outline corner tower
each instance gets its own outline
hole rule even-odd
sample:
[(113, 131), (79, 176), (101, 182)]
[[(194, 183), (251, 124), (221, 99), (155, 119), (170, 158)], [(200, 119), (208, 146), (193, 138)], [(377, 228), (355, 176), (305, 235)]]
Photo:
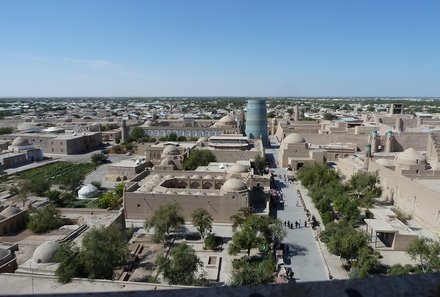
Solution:
[(266, 100), (262, 99), (248, 99), (246, 121), (245, 132), (248, 137), (255, 139), (261, 138), (264, 146), (268, 145), (267, 119)]

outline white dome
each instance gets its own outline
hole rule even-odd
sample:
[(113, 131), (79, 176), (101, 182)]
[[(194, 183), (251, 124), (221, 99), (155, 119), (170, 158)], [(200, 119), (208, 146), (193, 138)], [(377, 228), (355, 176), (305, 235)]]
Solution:
[(171, 159), (165, 158), (161, 161), (160, 165), (165, 166), (169, 165), (173, 165), (173, 161)]
[(416, 165), (426, 163), (426, 158), (420, 154), (413, 148), (409, 148), (402, 152), (397, 156), (395, 160), (398, 164), (407, 165)]
[(220, 176), (216, 176), (215, 179), (218, 180), (224, 180), (225, 178), (223, 176), (219, 175)]
[(18, 147), (22, 146), (26, 146), (30, 145), (28, 140), (25, 138), (20, 136), (18, 137), (12, 142), (12, 146)]
[(78, 192), (78, 198), (81, 199), (86, 199), (95, 198), (97, 197), (99, 192), (97, 188), (93, 185), (92, 184), (88, 184), (81, 187), (81, 188)]
[(226, 181), (221, 188), (221, 190), (228, 192), (236, 192), (245, 190), (249, 190), (248, 189), (245, 183), (242, 181), (238, 179), (231, 179), (227, 181)]
[(381, 158), (382, 159), (377, 159), (375, 162), (385, 167), (390, 167), (394, 166), (394, 164), (392, 160)]
[(23, 211), (17, 207), (13, 206), (11, 206), (7, 207), (7, 208), (0, 212), (0, 215), (4, 217), (4, 218), (8, 218), (14, 216), (14, 215), (19, 213)]
[(248, 172), (248, 168), (244, 165), (237, 163), (235, 164), (228, 169), (228, 173), (243, 173)]
[(168, 145), (162, 152), (161, 156), (163, 157), (161, 158), (171, 155), (179, 155), (180, 153), (180, 152), (177, 146), (173, 145)]
[(291, 133), (293, 134), (290, 134), (283, 139), (282, 144), (298, 144), (307, 142), (305, 140), (300, 134), (296, 133)]
[(200, 137), (197, 141), (199, 143), (204, 143), (208, 142), (208, 138), (204, 137)]
[(198, 179), (196, 180), (201, 179), (200, 175), (196, 175), (198, 174), (191, 176), (191, 179)]
[(55, 256), (57, 251), (60, 247), (60, 245), (58, 242), (48, 241), (49, 242), (45, 242), (39, 246), (37, 248), (34, 252), (33, 256), (32, 257), (32, 261), (36, 263), (54, 263), (55, 261)]
[(230, 115), (226, 115), (219, 120), (215, 122), (214, 126), (218, 126), (235, 125), (236, 123), (234, 118)]
[(150, 120), (147, 120), (144, 124), (144, 126), (152, 126), (153, 124), (154, 123)]
[(202, 179), (207, 180), (211, 180), (214, 178), (210, 175), (206, 175), (202, 177), (204, 178)]

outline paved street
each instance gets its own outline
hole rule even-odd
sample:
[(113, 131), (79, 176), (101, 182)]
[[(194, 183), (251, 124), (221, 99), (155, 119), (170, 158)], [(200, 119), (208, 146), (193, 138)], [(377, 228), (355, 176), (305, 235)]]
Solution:
[[(285, 260), (287, 267), (291, 267), (295, 274), (295, 278), (297, 282), (315, 281), (320, 281), (329, 280), (328, 272), (321, 253), (316, 242), (314, 230), (310, 227), (304, 228), (304, 221), (306, 216), (302, 206), (297, 207), (297, 202), (300, 201), (295, 184), (285, 183), (283, 177), (288, 171), (282, 168), (276, 168), (273, 173), (277, 175), (275, 178), (279, 189), (283, 192), (285, 201), (284, 208), (279, 208), (277, 212), (277, 216), (282, 222), (287, 221), (294, 222), (301, 219), (301, 228), (297, 229), (287, 229), (287, 236), (284, 241), (289, 247), (289, 251), (286, 255)], [(272, 155), (277, 160), (278, 149), (267, 149), (265, 154)]]

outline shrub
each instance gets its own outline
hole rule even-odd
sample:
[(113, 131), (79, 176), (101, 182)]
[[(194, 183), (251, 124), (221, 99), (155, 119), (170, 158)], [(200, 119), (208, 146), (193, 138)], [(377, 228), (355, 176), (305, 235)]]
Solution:
[(213, 250), (215, 250), (214, 251), (219, 249), (219, 244), (220, 246), (222, 242), (222, 238), (218, 236), (214, 236), (216, 235), (211, 233), (206, 236), (205, 241), (204, 249)]
[(32, 212), (28, 223), (28, 227), (32, 232), (37, 233), (42, 233), (54, 229), (58, 228), (64, 224), (64, 220), (62, 219), (58, 210), (52, 205), (51, 205), (42, 209), (38, 209)]

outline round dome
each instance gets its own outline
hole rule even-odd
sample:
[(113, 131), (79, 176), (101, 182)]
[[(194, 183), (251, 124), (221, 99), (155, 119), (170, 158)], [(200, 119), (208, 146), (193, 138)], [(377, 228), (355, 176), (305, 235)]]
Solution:
[(380, 158), (382, 159), (377, 159), (375, 162), (385, 167), (389, 167), (394, 166), (394, 165), (393, 161), (392, 161), (388, 159)]
[(300, 134), (296, 133), (291, 133), (293, 134), (290, 134), (283, 139), (282, 144), (298, 144), (307, 142), (305, 140)]
[(180, 153), (180, 152), (177, 146), (173, 145), (168, 145), (162, 152), (162, 157), (165, 157), (169, 155), (179, 155)]
[(37, 263), (51, 263), (55, 262), (55, 256), (57, 251), (60, 247), (60, 245), (58, 242), (48, 241), (49, 242), (45, 242), (39, 246), (37, 248), (34, 252), (33, 257), (32, 255), (32, 260)]
[(165, 158), (161, 161), (160, 165), (164, 166), (171, 165), (173, 164), (172, 160), (167, 158)]
[(228, 192), (234, 192), (246, 190), (248, 189), (245, 183), (242, 181), (238, 179), (231, 179), (227, 181), (226, 181), (221, 188), (221, 190)]
[(170, 180), (168, 179), (173, 179), (174, 178), (173, 175), (167, 174), (169, 175), (166, 175), (165, 179)]
[(154, 123), (150, 120), (147, 120), (144, 124), (144, 126), (152, 126), (153, 124)]
[(224, 180), (224, 177), (222, 176), (216, 176), (215, 179), (218, 180)]
[(5, 218), (11, 217), (23, 211), (14, 206), (10, 206), (0, 212), (0, 215), (4, 217)]
[(81, 199), (85, 199), (94, 198), (98, 196), (98, 192), (99, 192), (97, 187), (91, 184), (87, 184), (82, 187), (81, 188), (78, 192), (78, 198)]
[(202, 177), (204, 178), (202, 179), (207, 180), (211, 180), (214, 178), (210, 175), (207, 175)]
[(191, 176), (191, 179), (201, 179), (200, 175), (196, 175), (198, 174)]
[(243, 173), (248, 172), (248, 168), (245, 166), (241, 164), (237, 163), (238, 164), (235, 164), (228, 169), (228, 173)]
[(208, 138), (204, 137), (200, 137), (197, 141), (199, 143), (204, 143), (208, 142)]
[(20, 136), (18, 137), (12, 142), (12, 146), (17, 146), (15, 147), (24, 146), (30, 145), (27, 139), (23, 137)]
[(231, 115), (227, 115), (223, 117), (218, 121), (225, 124), (235, 124), (235, 120)]
[(402, 152), (397, 156), (395, 160), (398, 164), (407, 165), (416, 165), (424, 163), (426, 163), (426, 158), (420, 154), (413, 148), (409, 148)]

